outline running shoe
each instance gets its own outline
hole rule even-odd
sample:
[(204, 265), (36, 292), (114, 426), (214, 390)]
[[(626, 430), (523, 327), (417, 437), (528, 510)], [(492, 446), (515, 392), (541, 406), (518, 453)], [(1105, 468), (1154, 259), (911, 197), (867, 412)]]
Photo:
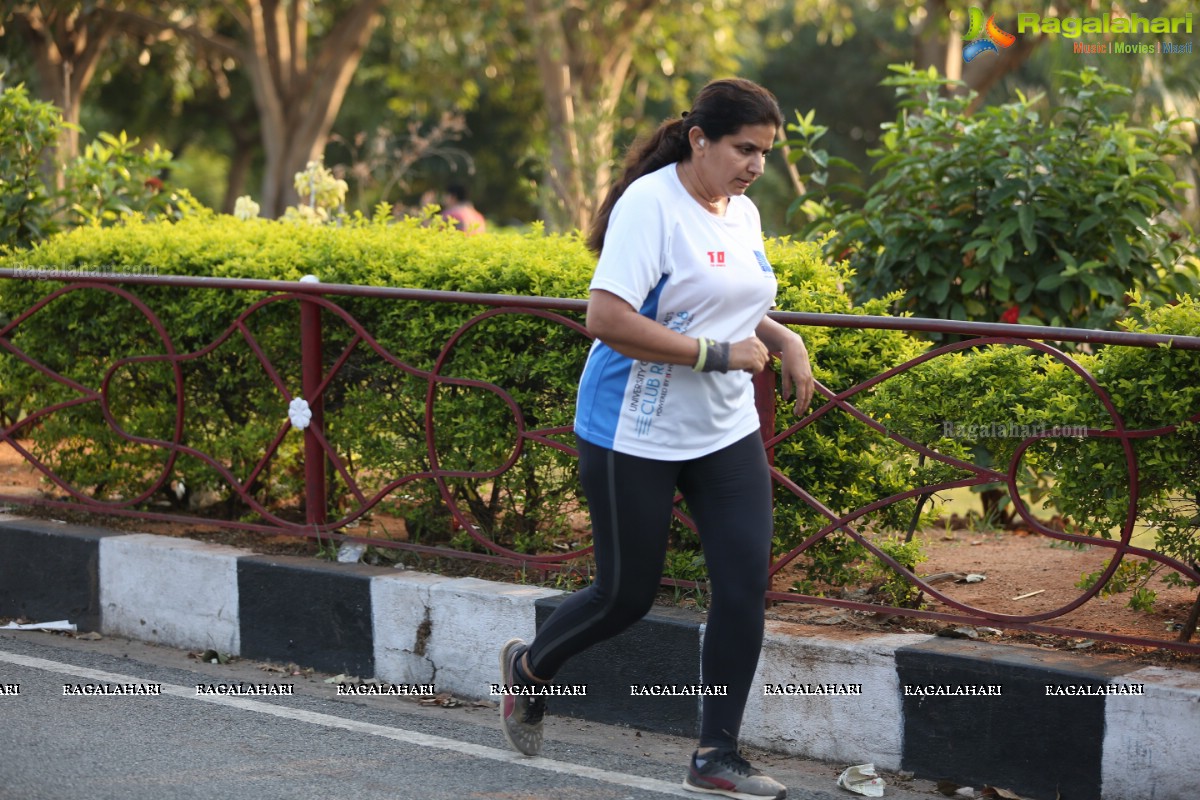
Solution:
[(766, 797), (775, 800), (785, 800), (787, 791), (785, 786), (754, 768), (737, 751), (726, 751), (705, 759), (699, 764), (695, 752), (692, 757), (688, 774), (683, 782), (683, 788), (692, 792), (713, 794), (743, 800), (761, 800)]
[[(503, 732), (507, 740), (513, 748), (527, 756), (536, 756), (540, 751), (543, 739), (543, 718), (545, 711), (545, 697), (537, 695), (506, 695), (502, 697), (500, 705)], [(522, 639), (510, 639), (501, 649), (499, 659), (502, 686), (515, 687), (522, 685), (517, 678), (516, 664), (527, 648)]]

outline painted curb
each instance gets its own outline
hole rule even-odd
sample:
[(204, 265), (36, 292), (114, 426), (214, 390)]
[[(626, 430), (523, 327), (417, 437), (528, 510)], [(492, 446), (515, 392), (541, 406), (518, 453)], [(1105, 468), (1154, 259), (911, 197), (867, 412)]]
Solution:
[(1196, 797), (1197, 771), (1200, 760), (1200, 674), (1157, 667), (1147, 667), (1125, 674), (1117, 683), (1145, 684), (1145, 696), (1123, 695), (1108, 698), (1104, 733), (1102, 797), (1106, 800), (1179, 800)]
[(374, 630), (371, 596), (371, 579), (388, 571), (359, 564), (336, 564), (303, 557), (250, 555), (238, 559), (237, 574), (240, 614), (241, 655), (249, 658), (288, 662), (322, 671), (367, 677), (375, 675)]
[(0, 615), (17, 616), (39, 621), (69, 619), (85, 630), (99, 630), (101, 626), (99, 543), (103, 539), (121, 535), (110, 531), (49, 521), (6, 518), (0, 520), (0, 588)]
[[(1077, 686), (1095, 690), (1134, 668), (1130, 665), (1093, 661), (1082, 656), (945, 639), (937, 639), (896, 650), (896, 667), (906, 691), (903, 697), (904, 743), (903, 768), (920, 775), (972, 785), (984, 774), (991, 784), (1030, 797), (1100, 797), (1102, 777), (1102, 750), (1106, 700), (1103, 695), (1047, 697), (1045, 686)], [(957, 696), (908, 694), (912, 690), (946, 686), (987, 688), (988, 694)], [(1071, 753), (1064, 759), (1057, 755), (1069, 741)]]
[(251, 553), (231, 547), (182, 538), (163, 541), (164, 537), (142, 534), (105, 537), (99, 541), (99, 598), (102, 611), (101, 632), (182, 648), (213, 649), (223, 653), (240, 654), (238, 559)]
[[(394, 684), (417, 685), (437, 682), (437, 667), (429, 653), (429, 641), (432, 635), (430, 618), (432, 605), (430, 594), (433, 586), (454, 579), (441, 576), (417, 572), (406, 571), (377, 577), (371, 581), (371, 594), (375, 672), (375, 677)], [(439, 627), (438, 638), (442, 638), (443, 632)], [(447, 684), (447, 690), (456, 691)]]
[[(743, 726), (745, 743), (845, 765), (870, 761), (885, 769), (909, 769), (922, 778), (1002, 787), (1032, 800), (1084, 797), (1105, 800), (1190, 800), (1195, 794), (1194, 770), (1200, 759), (1200, 673), (1049, 651), (900, 634), (841, 639), (798, 635), (789, 624), (770, 622)], [(0, 615), (40, 620), (69, 619), (85, 630), (98, 630), (181, 647), (202, 648), (399, 683), (424, 684), (467, 698), (488, 698), (500, 643), (514, 635), (528, 640), (564, 596), (554, 590), (303, 558), (265, 556), (203, 542), (0, 516)], [(699, 685), (703, 615), (659, 606), (637, 625), (570, 662), (558, 677), (559, 685), (587, 685), (587, 697), (554, 697), (550, 713), (687, 735), (698, 732), (698, 697), (632, 697), (631, 685)], [(1106, 694), (1050, 696), (1049, 686), (1072, 686)], [(962, 694), (962, 687), (1000, 686), (998, 695)], [(783, 696), (767, 694), (767, 685), (809, 689)], [(858, 686), (856, 693), (813, 691), (837, 686)], [(945, 695), (923, 690), (941, 686), (960, 689)]]
[[(808, 757), (851, 764), (870, 763), (887, 770), (900, 770), (903, 742), (903, 720), (899, 677), (896, 670), (895, 653), (900, 647), (931, 638), (919, 635), (887, 634), (846, 640), (795, 635), (791, 624), (769, 621), (755, 683), (747, 707), (743, 730), (747, 743)], [(794, 695), (777, 694), (792, 687), (810, 693)], [(812, 694), (819, 691), (841, 692), (848, 690), (861, 694)], [(768, 685), (775, 694), (767, 697)]]
[[(629, 725), (643, 730), (698, 737), (700, 698), (696, 696), (643, 694), (672, 688), (700, 685), (700, 628), (703, 618), (701, 614), (656, 605), (644, 618), (619, 634), (594, 646), (584, 656), (570, 660), (554, 679), (558, 685), (586, 687), (587, 697), (554, 697), (549, 704), (554, 713), (578, 717), (609, 724)], [(538, 627), (553, 613), (564, 597), (536, 601)]]

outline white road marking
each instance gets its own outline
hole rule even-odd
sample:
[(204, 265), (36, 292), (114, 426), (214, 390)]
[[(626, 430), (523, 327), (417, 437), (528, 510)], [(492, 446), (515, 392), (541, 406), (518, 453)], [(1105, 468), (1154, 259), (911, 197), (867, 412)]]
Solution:
[(679, 797), (697, 798), (696, 794), (683, 790), (680, 784), (538, 757), (527, 757), (510, 751), (388, 726), (380, 725), (243, 698), (220, 695), (196, 695), (195, 686), (185, 687), (38, 658), (0, 651), (0, 661), (97, 682), (119, 684), (142, 683), (160, 683), (163, 694), (194, 701), (205, 702), (307, 723), (381, 737), (419, 746), (440, 749), (505, 763)]

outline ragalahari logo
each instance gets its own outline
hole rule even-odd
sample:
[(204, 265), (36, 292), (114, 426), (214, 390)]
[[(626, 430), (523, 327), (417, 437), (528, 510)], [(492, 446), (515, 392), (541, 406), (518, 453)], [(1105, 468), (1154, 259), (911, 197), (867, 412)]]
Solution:
[(999, 52), (999, 48), (1007, 48), (1015, 42), (1015, 36), (1002, 30), (996, 25), (994, 14), (988, 18), (985, 27), (983, 11), (976, 6), (969, 9), (969, 28), (964, 38), (963, 55), (965, 62), (970, 62), (977, 56), (986, 51)]

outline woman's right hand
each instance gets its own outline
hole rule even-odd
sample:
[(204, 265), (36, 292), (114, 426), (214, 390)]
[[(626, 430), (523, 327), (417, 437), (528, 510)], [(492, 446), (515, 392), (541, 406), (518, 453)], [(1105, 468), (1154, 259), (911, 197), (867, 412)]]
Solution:
[(729, 363), (729, 371), (740, 370), (755, 374), (763, 370), (769, 362), (770, 354), (765, 344), (756, 335), (731, 344)]

